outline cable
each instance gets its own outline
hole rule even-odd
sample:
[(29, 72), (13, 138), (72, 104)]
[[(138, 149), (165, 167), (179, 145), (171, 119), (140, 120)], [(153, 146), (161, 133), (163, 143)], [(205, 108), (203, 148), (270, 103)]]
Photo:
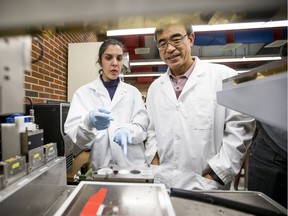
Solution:
[(40, 40), (38, 40), (40, 39), (36, 37), (32, 37), (32, 41), (33, 40), (38, 43), (39, 46), (41, 51), (40, 52), (40, 53), (37, 59), (31, 61), (32, 65), (33, 64), (41, 60), (44, 56), (44, 47)]
[(31, 108), (29, 109), (29, 113), (31, 117), (30, 118), (30, 122), (35, 123), (35, 118), (33, 104), (32, 100), (28, 97), (26, 96), (25, 98), (29, 100)]
[(25, 97), (28, 101), (29, 100), (31, 108), (33, 109), (33, 104), (32, 100), (28, 97), (27, 96)]
[(189, 199), (207, 203), (221, 206), (226, 207), (240, 211), (252, 214), (264, 216), (285, 216), (286, 214), (281, 211), (277, 209), (273, 210), (271, 210), (261, 207), (255, 206), (251, 204), (248, 204), (237, 201), (219, 197), (199, 192), (194, 191), (190, 191), (177, 188), (171, 188), (171, 191), (170, 196), (173, 197), (177, 197)]

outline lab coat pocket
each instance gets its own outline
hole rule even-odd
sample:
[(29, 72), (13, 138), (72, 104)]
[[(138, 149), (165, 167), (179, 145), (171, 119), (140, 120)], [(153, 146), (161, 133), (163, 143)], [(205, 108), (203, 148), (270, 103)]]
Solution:
[(172, 182), (173, 176), (173, 169), (167, 167), (162, 165), (158, 165), (160, 166), (153, 166), (152, 173), (153, 171), (154, 179), (154, 183), (160, 184), (164, 184), (167, 189), (171, 188), (173, 186)]
[(189, 103), (187, 107), (187, 112), (192, 114), (188, 116), (188, 124), (195, 130), (212, 130), (212, 129), (214, 122), (214, 116), (216, 104), (216, 98), (212, 96), (208, 96), (204, 97), (198, 98), (193, 99), (188, 102)]
[(198, 181), (202, 188), (198, 188), (204, 190), (219, 190), (221, 189), (221, 185), (218, 183), (216, 181), (205, 178), (203, 176), (199, 175), (196, 177), (198, 177)]
[(173, 187), (186, 189), (189, 190), (218, 190), (220, 189), (220, 185), (216, 182), (205, 178), (198, 174), (190, 170), (191, 171), (181, 171), (177, 170), (175, 174), (174, 176), (173, 174)]
[(130, 161), (138, 164), (134, 164), (134, 165), (138, 165), (142, 163), (143, 164), (145, 163), (144, 148), (143, 146), (142, 148), (143, 143), (138, 143), (136, 144), (128, 144), (127, 156), (130, 160)]

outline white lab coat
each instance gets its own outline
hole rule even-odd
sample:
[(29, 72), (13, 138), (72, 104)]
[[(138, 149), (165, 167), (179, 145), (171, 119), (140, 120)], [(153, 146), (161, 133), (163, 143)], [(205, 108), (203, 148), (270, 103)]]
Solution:
[[(108, 166), (111, 160), (116, 161), (120, 167), (141, 167), (148, 163), (145, 159), (143, 142), (146, 138), (147, 134), (146, 132), (149, 121), (147, 111), (143, 102), (142, 99), (141, 93), (134, 87), (121, 81), (119, 83), (112, 101), (99, 76), (96, 80), (81, 87), (74, 93), (67, 118), (64, 127), (67, 134), (79, 147), (91, 147), (90, 160), (93, 170)], [(111, 111), (113, 119), (109, 128), (105, 130), (89, 129), (84, 122), (86, 117), (92, 109), (103, 107)], [(120, 127), (128, 127), (132, 135), (132, 144), (128, 145), (128, 152), (126, 158), (123, 153), (122, 149), (118, 144), (113, 141), (113, 137), (115, 130)]]
[(216, 98), (216, 92), (222, 90), (222, 80), (229, 77), (236, 75), (236, 71), (223, 65), (219, 65), (203, 62), (196, 57), (194, 57), (196, 61), (195, 67), (178, 99), (177, 99), (168, 74), (166, 73), (153, 82), (148, 90), (147, 99), (147, 108), (150, 121), (148, 129), (148, 136), (146, 144), (146, 156), (149, 162), (151, 162), (157, 150), (161, 166), (155, 168), (155, 183), (165, 183), (167, 188), (175, 187), (189, 190), (194, 189), (202, 189), (207, 190), (220, 189), (221, 185), (215, 181), (209, 180), (201, 176), (207, 171), (208, 163), (225, 184), (229, 183), (239, 171), (243, 162), (243, 158), (252, 137), (254, 130), (254, 119), (232, 110), (224, 107), (218, 104)]

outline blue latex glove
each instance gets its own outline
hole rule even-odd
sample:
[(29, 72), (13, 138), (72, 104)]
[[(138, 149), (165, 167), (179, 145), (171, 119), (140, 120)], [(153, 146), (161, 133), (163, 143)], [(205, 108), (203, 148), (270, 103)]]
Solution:
[(112, 115), (111, 117), (111, 112), (103, 108), (97, 108), (94, 110), (90, 111), (89, 115), (89, 119), (92, 125), (98, 130), (102, 130), (107, 129), (110, 125), (110, 121), (113, 120)]
[(122, 127), (124, 128), (118, 128), (115, 132), (113, 139), (113, 141), (120, 145), (123, 149), (123, 152), (126, 157), (127, 153), (127, 144), (132, 144), (132, 138), (128, 128)]

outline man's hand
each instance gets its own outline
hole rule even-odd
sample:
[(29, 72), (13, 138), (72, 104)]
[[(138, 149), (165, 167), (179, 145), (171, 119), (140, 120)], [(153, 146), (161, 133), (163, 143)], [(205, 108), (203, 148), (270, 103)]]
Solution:
[(157, 151), (151, 163), (153, 165), (159, 165), (160, 163), (158, 154)]

